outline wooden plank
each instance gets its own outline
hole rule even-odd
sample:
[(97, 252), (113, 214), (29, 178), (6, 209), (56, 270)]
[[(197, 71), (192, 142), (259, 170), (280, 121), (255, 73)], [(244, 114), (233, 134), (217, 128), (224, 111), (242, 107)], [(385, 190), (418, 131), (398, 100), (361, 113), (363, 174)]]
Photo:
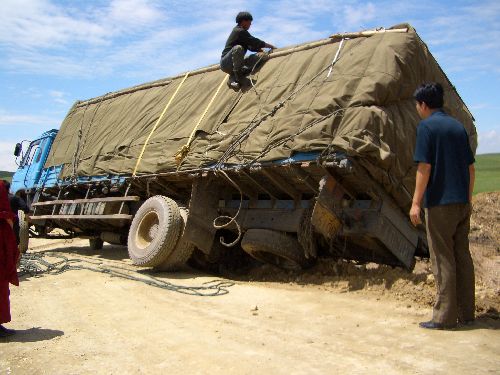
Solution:
[(291, 166), (293, 172), (294, 172), (298, 179), (300, 179), (314, 194), (318, 194), (319, 188), (319, 184), (308, 174), (306, 170), (299, 166)]
[(272, 199), (277, 200), (277, 197), (276, 197), (266, 188), (257, 181), (248, 173), (247, 173), (243, 170), (242, 169), (240, 173), (244, 174), (258, 189), (257, 192), (260, 191), (262, 191), (268, 194)]
[(30, 221), (45, 220), (73, 219), (79, 219), (100, 220), (116, 219), (125, 220), (131, 220), (133, 217), (133, 215), (123, 214), (112, 214), (110, 215), (50, 215), (30, 216), (29, 219)]
[(170, 196), (178, 197), (179, 195), (179, 193), (175, 190), (169, 186), (155, 178), (149, 180), (160, 186), (163, 190), (165, 192)]
[(290, 183), (285, 181), (283, 178), (272, 171), (268, 169), (263, 168), (261, 171), (276, 187), (284, 192), (296, 201), (300, 200), (301, 193), (293, 187)]
[(85, 199), (63, 200), (45, 201), (32, 204), (32, 206), (58, 205), (63, 204), (84, 203), (107, 202), (135, 201), (139, 201), (141, 197), (137, 196), (130, 196), (126, 197), (117, 197), (95, 198)]
[(408, 28), (402, 28), (400, 29), (389, 29), (371, 30), (356, 32), (341, 33), (335, 34), (330, 36), (330, 38), (335, 40), (346, 39), (351, 39), (363, 37), (370, 37), (374, 35), (382, 34), (387, 33), (406, 33), (408, 32)]
[(233, 174), (229, 172), (226, 172), (230, 177), (238, 186), (241, 189), (242, 193), (252, 200), (257, 200), (258, 198), (258, 192), (240, 179), (238, 175), (235, 173)]

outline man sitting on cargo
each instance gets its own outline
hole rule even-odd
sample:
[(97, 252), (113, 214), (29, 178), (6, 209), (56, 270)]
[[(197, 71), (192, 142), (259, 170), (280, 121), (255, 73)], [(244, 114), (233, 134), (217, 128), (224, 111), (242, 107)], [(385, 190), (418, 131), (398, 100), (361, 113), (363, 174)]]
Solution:
[[(248, 31), (252, 23), (253, 17), (249, 12), (239, 12), (236, 18), (237, 25), (232, 31), (227, 40), (226, 45), (222, 53), (220, 64), (221, 70), (230, 75), (228, 83), (229, 87), (235, 90), (239, 89), (245, 76), (249, 74), (257, 63), (262, 62), (266, 58), (262, 53), (263, 48), (275, 49), (276, 47), (252, 36)], [(245, 58), (246, 51), (259, 52), (258, 54), (252, 54)]]
[(457, 323), (470, 324), (474, 321), (475, 305), (475, 287), (474, 268), (469, 248), (469, 233), (471, 209), (471, 199), (475, 180), (474, 158), (469, 142), (468, 134), (463, 125), (443, 111), (443, 87), (437, 83), (428, 83), (418, 88), (415, 93), (417, 111), (422, 119), (417, 128), (417, 138), (414, 159), (418, 164), (415, 190), (410, 215), (413, 225), (421, 224), (420, 212), (422, 197), (424, 201), (427, 236), (432, 266), (436, 282), (437, 293), (432, 320), (420, 323), (420, 327), (430, 329), (450, 329), (455, 327)]

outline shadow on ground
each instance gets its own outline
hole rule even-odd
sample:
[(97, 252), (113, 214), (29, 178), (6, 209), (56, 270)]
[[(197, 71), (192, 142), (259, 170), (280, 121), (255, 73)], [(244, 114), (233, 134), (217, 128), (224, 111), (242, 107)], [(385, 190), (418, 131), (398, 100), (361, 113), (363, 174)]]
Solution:
[(68, 258), (72, 255), (91, 256), (100, 259), (113, 260), (117, 261), (121, 261), (129, 259), (127, 250), (127, 246), (111, 245), (105, 245), (102, 249), (98, 250), (91, 249), (89, 246), (71, 246), (65, 245), (53, 249), (47, 250), (42, 251), (48, 254), (52, 252), (55, 253), (67, 254)]
[(59, 330), (47, 329), (36, 327), (27, 329), (23, 330), (17, 330), (15, 335), (0, 339), (0, 342), (37, 342), (51, 340), (57, 337), (63, 336), (64, 332)]

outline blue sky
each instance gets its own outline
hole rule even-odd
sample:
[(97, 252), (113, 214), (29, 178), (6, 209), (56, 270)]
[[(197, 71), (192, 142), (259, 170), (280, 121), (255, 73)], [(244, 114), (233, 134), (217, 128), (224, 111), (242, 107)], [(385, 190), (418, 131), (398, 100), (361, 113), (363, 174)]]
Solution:
[(435, 56), (475, 116), (480, 140), (479, 153), (500, 152), (500, 1), (419, 1), (295, 0), (213, 1), (123, 0), (101, 1), (0, 0), (0, 170), (15, 170), (12, 152), (15, 143), (23, 139), (33, 139), (42, 132), (59, 126), (74, 101), (92, 97), (140, 83), (157, 79), (217, 62), (226, 38), (234, 23), (234, 16), (240, 10), (249, 10), (255, 15), (251, 33), (279, 47), (327, 37), (336, 32), (353, 31), (408, 22), (412, 24)]

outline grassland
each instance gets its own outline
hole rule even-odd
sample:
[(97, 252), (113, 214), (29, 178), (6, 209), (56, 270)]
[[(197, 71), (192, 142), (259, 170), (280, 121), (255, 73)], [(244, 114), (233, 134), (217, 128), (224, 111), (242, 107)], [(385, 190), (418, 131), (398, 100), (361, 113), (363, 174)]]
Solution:
[(0, 179), (4, 179), (10, 181), (11, 181), (12, 176), (14, 173), (15, 172), (1, 171), (0, 172)]
[(476, 156), (476, 181), (475, 185), (474, 194), (483, 192), (500, 191), (500, 152), (495, 154), (485, 154)]

